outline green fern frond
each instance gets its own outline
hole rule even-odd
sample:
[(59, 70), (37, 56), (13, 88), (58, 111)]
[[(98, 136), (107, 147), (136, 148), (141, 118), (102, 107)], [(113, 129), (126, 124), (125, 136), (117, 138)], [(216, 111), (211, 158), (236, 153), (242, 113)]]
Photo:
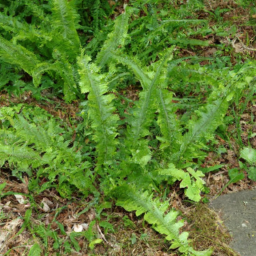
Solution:
[[(40, 125), (38, 126), (34, 123), (28, 121), (20, 114), (13, 117), (7, 116), (6, 115), (6, 119), (8, 119), (14, 129), (13, 133), (17, 135), (21, 142), (25, 142), (29, 145), (33, 145), (34, 149), (42, 153), (51, 153), (53, 157), (57, 152), (61, 150), (64, 156), (70, 158), (74, 158), (74, 152), (72, 155), (72, 150), (68, 148), (68, 144), (63, 142), (59, 139), (59, 134), (55, 133), (59, 130), (56, 123), (51, 119), (49, 119), (47, 125), (50, 128), (47, 130), (43, 129)], [(55, 128), (55, 132), (54, 133), (51, 129), (54, 124)]]
[(156, 105), (157, 87), (160, 86), (159, 84), (161, 76), (164, 71), (164, 66), (166, 65), (167, 61), (170, 57), (170, 52), (168, 52), (158, 64), (154, 78), (151, 81), (148, 87), (141, 92), (139, 101), (135, 103), (133, 114), (133, 119), (130, 120), (128, 129), (127, 130), (127, 136), (125, 144), (126, 144), (128, 149), (130, 149), (133, 157), (133, 161), (142, 165), (143, 167), (150, 160), (151, 154), (149, 149), (147, 140), (143, 139), (142, 138), (150, 134), (148, 129), (153, 120), (156, 109)]
[(97, 34), (99, 30), (99, 20), (100, 6), (101, 2), (100, 0), (96, 0), (96, 2), (95, 0), (92, 8), (92, 13), (93, 23), (94, 33)]
[(48, 33), (39, 31), (32, 25), (25, 23), (21, 23), (21, 22), (17, 20), (17, 18), (5, 15), (0, 13), (0, 24), (6, 31), (10, 31), (15, 34), (12, 40), (13, 42), (17, 42), (17, 40), (25, 40), (25, 39), (29, 40), (33, 42), (40, 41), (41, 45), (43, 40), (45, 42), (49, 42), (52, 38)]
[(57, 61), (55, 65), (57, 69), (56, 70), (57, 72), (64, 81), (64, 89), (63, 87), (64, 98), (66, 102), (70, 102), (75, 99), (76, 99), (76, 93), (79, 94), (78, 89), (76, 84), (74, 75), (73, 70), (73, 66), (67, 60), (65, 55), (64, 55), (56, 49), (55, 48), (54, 52), (57, 56), (58, 61)]
[[(198, 117), (197, 119), (193, 119), (189, 122), (188, 127), (188, 131), (183, 137), (182, 143), (179, 152), (173, 157), (178, 157), (177, 159), (173, 159), (179, 161), (183, 160), (187, 150), (191, 149), (190, 158), (193, 158), (193, 151), (196, 148), (194, 144), (199, 142), (203, 140), (204, 141), (208, 141), (213, 138), (213, 134), (217, 127), (222, 124), (223, 120), (229, 105), (226, 97), (222, 97), (210, 102), (196, 111)], [(189, 159), (186, 157), (187, 161)]]
[(0, 35), (0, 58), (6, 62), (20, 66), (26, 72), (31, 75), (34, 68), (39, 62), (36, 56), (25, 48), (20, 45), (15, 45), (10, 42), (2, 37)]
[(124, 64), (128, 66), (128, 67), (134, 74), (140, 82), (143, 89), (149, 88), (148, 87), (151, 81), (147, 74), (143, 71), (139, 64), (139, 62), (135, 57), (133, 58), (127, 57), (129, 56), (124, 56), (119, 53), (117, 51), (111, 53), (111, 58), (115, 59), (118, 63)]
[(121, 206), (128, 211), (136, 211), (136, 216), (140, 216), (141, 214), (145, 214), (144, 218), (155, 230), (161, 234), (165, 235), (167, 240), (172, 242), (171, 249), (178, 248), (180, 252), (185, 253), (189, 255), (202, 255), (207, 256), (211, 255), (211, 249), (203, 252), (196, 252), (189, 244), (188, 237), (188, 233), (184, 232), (180, 234), (179, 230), (183, 225), (183, 221), (177, 221), (178, 212), (172, 210), (165, 214), (165, 213), (169, 207), (169, 201), (162, 202), (158, 199), (153, 199), (153, 194), (150, 195), (146, 190), (146, 192), (142, 192), (138, 190), (134, 187), (130, 185), (124, 185), (114, 189), (113, 193), (117, 198), (116, 205)]
[(30, 26), (28, 24), (19, 22), (16, 18), (5, 15), (1, 13), (0, 14), (0, 21), (1, 27), (7, 30), (9, 30), (13, 32), (18, 33), (22, 31), (28, 32), (30, 30)]
[(92, 121), (92, 127), (95, 132), (93, 139), (98, 143), (97, 147), (98, 159), (98, 166), (105, 164), (110, 164), (116, 150), (116, 143), (115, 138), (117, 135), (117, 124), (118, 116), (112, 113), (116, 110), (111, 102), (114, 98), (114, 95), (109, 94), (107, 95), (103, 95), (108, 92), (108, 88), (103, 80), (102, 75), (98, 74), (98, 67), (94, 64), (89, 64), (90, 57), (86, 56), (81, 56), (78, 60), (79, 69), (79, 73), (81, 78), (80, 86), (82, 93), (88, 93), (89, 91), (88, 100), (89, 116)]
[(22, 145), (24, 146), (19, 146), (3, 145), (1, 142), (0, 147), (0, 154), (1, 160), (5, 160), (4, 162), (8, 160), (9, 164), (9, 165), (13, 166), (12, 165), (16, 166), (17, 162), (20, 168), (24, 171), (31, 166), (34, 168), (36, 168), (43, 165), (44, 163), (41, 159), (39, 154), (38, 153), (33, 151), (33, 149), (28, 148), (26, 144)]
[(56, 73), (63, 79), (64, 83), (63, 94), (64, 92), (64, 98), (66, 102), (70, 102), (76, 98), (76, 94), (79, 94), (76, 83), (74, 78), (73, 67), (57, 49), (54, 50), (55, 57), (57, 60), (55, 63), (43, 62), (40, 63), (35, 66), (32, 73), (33, 81), (34, 85), (37, 87), (40, 85), (41, 81), (42, 74), (46, 72), (54, 71), (54, 73)]
[(44, 23), (40, 25), (42, 26), (43, 24), (44, 28), (46, 25), (50, 25), (49, 18), (45, 11), (44, 10), (41, 5), (38, 5), (29, 0), (25, 0), (24, 2), (27, 7), (27, 9), (33, 13), (33, 16), (38, 17), (41, 22)]
[(22, 115), (18, 115), (12, 120), (13, 126), (17, 132), (20, 138), (21, 138), (29, 144), (33, 144), (35, 149), (40, 152), (44, 153), (43, 157), (44, 161), (51, 155), (51, 160), (59, 164), (62, 160), (60, 159), (69, 159), (68, 164), (72, 163), (76, 161), (79, 163), (80, 154), (75, 153), (72, 148), (69, 148), (69, 141), (64, 141), (64, 138), (59, 135), (59, 133), (63, 133), (66, 131), (58, 127), (59, 125), (50, 118), (44, 128), (40, 125), (35, 125), (37, 124), (27, 121)]
[(31, 124), (26, 121), (25, 118), (20, 115), (16, 115), (15, 122), (13, 119), (13, 127), (17, 130), (19, 131), (19, 136), (25, 141), (26, 141), (31, 144), (36, 142), (36, 145), (40, 147), (37, 149), (44, 150), (50, 147), (52, 143), (51, 137), (47, 134), (45, 130), (43, 130), (41, 126), (37, 127), (35, 124)]
[(173, 164), (169, 164), (168, 169), (161, 169), (156, 171), (157, 174), (160, 175), (164, 176), (170, 179), (171, 178), (173, 182), (178, 181), (176, 180), (181, 181), (180, 186), (181, 188), (185, 188), (185, 195), (190, 199), (196, 202), (199, 202), (201, 198), (200, 194), (204, 187), (205, 182), (204, 182), (202, 178), (205, 175), (200, 171), (195, 171), (191, 168), (187, 168), (187, 171), (181, 170), (182, 169), (177, 169)]
[(128, 26), (128, 22), (132, 9), (126, 7), (125, 12), (117, 17), (115, 20), (115, 23), (114, 28), (112, 32), (108, 34), (108, 39), (105, 41), (103, 46), (97, 56), (96, 63), (100, 66), (98, 67), (103, 67), (108, 61), (111, 56), (111, 52), (115, 50), (119, 47), (124, 45), (126, 37), (127, 37)]
[(43, 162), (38, 152), (35, 152), (33, 148), (27, 146), (28, 143), (25, 141), (19, 136), (12, 131), (8, 130), (1, 129), (0, 132), (0, 166), (4, 166), (3, 165), (8, 159), (9, 165), (13, 166), (12, 165), (16, 166), (17, 162), (19, 163), (19, 167), (24, 171), (31, 166), (34, 168), (36, 168), (43, 164)]
[(33, 79), (33, 83), (37, 88), (40, 85), (41, 81), (42, 74), (43, 74), (50, 71), (54, 71), (58, 73), (58, 63), (54, 63), (42, 62), (38, 64), (34, 67), (32, 74)]
[[(65, 47), (65, 49), (61, 52), (66, 51), (66, 56), (68, 56), (73, 60), (76, 58), (79, 53), (80, 49), (80, 40), (76, 30), (76, 26), (75, 22), (77, 14), (76, 15), (75, 9), (72, 5), (74, 1), (60, 0), (53, 0), (52, 17), (52, 21), (51, 19), (53, 31), (52, 32), (53, 36), (58, 36), (55, 34), (58, 34), (62, 36), (62, 41), (58, 40), (59, 45), (56, 47), (60, 50), (62, 48), (61, 43), (65, 42), (69, 47)], [(69, 49), (68, 51), (67, 53), (67, 49)]]
[[(84, 160), (80, 152), (76, 152), (74, 147), (70, 147), (70, 140), (66, 139), (64, 135), (66, 131), (53, 117), (40, 108), (31, 108), (24, 106), (18, 107), (3, 107), (0, 111), (0, 120), (5, 120), (2, 129), (0, 129), (0, 164), (3, 165), (7, 160), (9, 164), (19, 168), (20, 172), (28, 172), (31, 168), (34, 170), (41, 168), (40, 175), (47, 175), (47, 177), (52, 183), (58, 175), (60, 184), (64, 178), (68, 183), (77, 187), (79, 191), (85, 194), (89, 192), (97, 192), (93, 185), (93, 178), (90, 170), (91, 164)], [(14, 113), (18, 110), (19, 114)]]
[(157, 91), (157, 95), (159, 112), (157, 122), (161, 130), (162, 136), (162, 137), (157, 136), (157, 138), (161, 143), (160, 149), (165, 149), (167, 148), (173, 152), (177, 151), (179, 149), (181, 141), (182, 141), (182, 135), (180, 129), (180, 123), (175, 114), (176, 109), (173, 103), (172, 102), (172, 94), (169, 90), (159, 88)]

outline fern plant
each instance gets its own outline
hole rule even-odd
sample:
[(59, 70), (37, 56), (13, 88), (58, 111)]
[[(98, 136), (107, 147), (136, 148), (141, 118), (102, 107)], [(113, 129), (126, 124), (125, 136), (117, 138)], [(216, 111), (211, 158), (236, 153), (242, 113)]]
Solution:
[[(76, 57), (80, 50), (80, 40), (77, 33), (75, 24), (76, 18), (75, 8), (72, 5), (73, 1), (69, 2), (65, 1), (53, 1), (51, 10), (52, 14), (50, 22), (52, 30), (48, 31), (43, 27), (40, 29), (36, 28), (34, 24), (24, 24), (20, 22), (15, 18), (1, 14), (0, 18), (2, 27), (9, 30), (12, 30), (16, 35), (11, 39), (15, 42), (11, 42), (3, 37), (0, 37), (0, 45), (1, 59), (9, 63), (19, 66), (30, 75), (33, 76), (35, 86), (39, 86), (42, 73), (47, 72), (52, 76), (51, 72), (56, 72), (59, 77), (64, 81), (63, 86), (64, 95), (66, 100), (70, 101), (75, 98), (76, 86), (71, 65), (75, 61)], [(22, 45), (22, 43), (28, 41), (29, 41), (36, 45), (36, 50), (39, 54), (29, 50)], [(18, 46), (14, 43), (18, 41), (23, 41)], [(52, 55), (55, 60), (56, 61), (52, 61)], [(46, 58), (41, 58), (40, 54)], [(23, 33), (19, 33), (22, 29)]]
[[(57, 0), (48, 3), (47, 8), (43, 9), (30, 1), (24, 1), (25, 10), (33, 13), (33, 17), (36, 17), (36, 21), (32, 23), (19, 22), (20, 15), (14, 17), (4, 14), (0, 14), (0, 22), (1, 28), (7, 32), (12, 31), (13, 35), (10, 42), (10, 34), (3, 33), (0, 37), (0, 45), (1, 59), (6, 62), (16, 65), (33, 77), (34, 86), (38, 87), (41, 83), (42, 74), (47, 72), (51, 79), (56, 81), (55, 88), (61, 88), (64, 94), (65, 101), (69, 102), (79, 96), (77, 76), (76, 61), (77, 56), (79, 56), (81, 43), (77, 29), (81, 27), (79, 24), (79, 16), (77, 12), (83, 3), (77, 6), (75, 1)], [(93, 14), (95, 31), (102, 26), (98, 24), (100, 14), (96, 14), (98, 9), (95, 5)], [(17, 9), (20, 5), (19, 3), (16, 7)], [(102, 5), (107, 6), (106, 2)], [(97, 1), (99, 6), (100, 1)]]
[[(19, 105), (15, 107), (5, 107), (1, 109), (2, 128), (0, 131), (1, 141), (0, 139), (1, 147), (0, 151), (1, 159), (1, 167), (7, 161), (10, 168), (14, 170), (14, 174), (25, 172), (30, 176), (33, 170), (37, 171), (36, 180), (32, 181), (30, 187), (39, 192), (47, 188), (58, 178), (58, 185), (57, 189), (63, 197), (69, 197), (72, 192), (71, 187), (74, 186), (85, 196), (91, 193), (98, 197), (98, 192), (93, 184), (96, 176), (91, 170), (91, 164), (84, 159), (74, 146), (70, 148), (70, 134), (62, 128), (58, 122), (45, 111), (39, 108), (32, 108), (28, 106)], [(145, 213), (145, 220), (152, 224), (155, 230), (166, 235), (167, 240), (174, 241), (171, 248), (175, 248), (179, 247), (181, 252), (189, 252), (199, 256), (189, 245), (187, 239), (188, 233), (179, 234), (179, 229), (183, 224), (175, 221), (178, 213), (172, 210), (168, 215), (164, 216), (169, 204), (168, 201), (162, 203), (157, 199), (152, 200), (153, 194), (148, 198), (148, 192), (131, 179), (129, 183), (118, 181), (118, 179), (113, 180), (114, 175), (110, 173), (110, 178), (104, 177), (105, 182), (112, 183), (111, 189), (103, 189), (108, 194), (118, 198), (117, 204), (122, 206), (127, 210), (136, 210), (138, 215)], [(174, 166), (170, 166), (165, 170), (159, 170), (158, 175), (165, 177), (169, 175), (183, 181), (180, 187), (188, 187), (191, 191), (186, 194), (192, 199), (196, 201), (200, 199), (199, 192), (203, 187), (203, 183), (200, 177), (203, 174), (196, 173), (190, 168), (187, 173), (181, 170), (177, 170)], [(38, 182), (42, 177), (46, 177), (49, 181), (40, 188)], [(101, 151), (97, 150), (98, 155), (101, 155)], [(199, 191), (192, 191), (193, 187)], [(103, 176), (102, 169), (99, 173)], [(148, 185), (153, 182), (148, 180)], [(104, 164), (110, 164), (106, 160)], [(209, 255), (209, 252), (206, 253), (202, 255)], [(140, 189), (144, 191), (141, 195)], [(193, 180), (195, 177), (195, 184)], [(135, 184), (128, 184), (131, 182)]]
[[(70, 101), (78, 94), (87, 94), (87, 100), (83, 104), (81, 114), (85, 121), (82, 126), (89, 120), (88, 132), (92, 134), (93, 148), (86, 154), (91, 156), (90, 161), (81, 153), (77, 144), (71, 140), (71, 132), (65, 126), (41, 109), (26, 106), (4, 107), (0, 109), (0, 118), (2, 125), (0, 132), (0, 166), (8, 164), (16, 175), (25, 172), (29, 175), (36, 171), (36, 179), (32, 181), (33, 187), (37, 187), (37, 193), (47, 188), (37, 186), (39, 179), (43, 176), (48, 178), (48, 185), (56, 186), (63, 197), (70, 197), (73, 188), (77, 188), (80, 193), (86, 196), (91, 193), (98, 198), (102, 192), (106, 197), (115, 198), (120, 206), (129, 211), (135, 211), (138, 216), (143, 214), (146, 221), (150, 223), (155, 230), (164, 235), (171, 244), (171, 249), (178, 249), (185, 255), (211, 255), (211, 249), (199, 253), (191, 247), (188, 238), (188, 233), (179, 231), (183, 225), (182, 221), (177, 221), (177, 212), (173, 209), (169, 209), (169, 202), (155, 197), (155, 193), (162, 182), (172, 183), (178, 180), (188, 198), (196, 202), (200, 201), (200, 193), (204, 188), (203, 173), (199, 170), (194, 170), (191, 165), (194, 158), (199, 159), (203, 157), (206, 142), (212, 139), (216, 128), (221, 124), (228, 107), (235, 94), (243, 89), (244, 84), (237, 88), (239, 76), (235, 76), (233, 72), (229, 72), (229, 84), (223, 83), (216, 84), (206, 102), (193, 113), (188, 123), (183, 123), (176, 113), (177, 108), (172, 99), (173, 93), (169, 91), (170, 69), (174, 64), (173, 57), (174, 46), (165, 49), (158, 54), (158, 61), (145, 66), (137, 56), (126, 55), (125, 40), (129, 40), (128, 23), (132, 10), (128, 8), (115, 21), (115, 26), (93, 62), (84, 49), (80, 51), (80, 43), (76, 28), (77, 17), (71, 1), (61, 0), (53, 0), (52, 10), (54, 21), (50, 31), (44, 31), (42, 38), (38, 38), (39, 30), (31, 25), (25, 25), (24, 29), (35, 36), (25, 40), (38, 40), (44, 44), (48, 41), (47, 48), (54, 57), (54, 61), (43, 60), (21, 45), (15, 45), (4, 38), (0, 38), (0, 50), (5, 61), (20, 66), (33, 77), (35, 85), (39, 86), (42, 73), (56, 74), (63, 79), (65, 100)], [(127, 117), (120, 128), (120, 115), (114, 105), (115, 94), (110, 90), (108, 85), (123, 74), (119, 72), (120, 68), (128, 67), (127, 73), (135, 78), (142, 85), (139, 98), (127, 112)], [(150, 148), (149, 143), (153, 125), (158, 125), (159, 129), (156, 146)], [(17, 27), (24, 25), (15, 20), (12, 26)], [(96, 182), (100, 181), (100, 188), (96, 189)], [(71, 50), (65, 53), (66, 46)], [(11, 23), (11, 19), (2, 22)]]
[[(20, 173), (25, 172), (31, 176), (33, 170), (37, 170), (37, 178), (32, 185), (37, 187), (39, 192), (47, 188), (47, 185), (52, 184), (56, 179), (59, 181), (57, 190), (65, 197), (69, 197), (72, 192), (71, 186), (75, 186), (85, 195), (95, 190), (93, 183), (92, 175), (90, 169), (91, 164), (82, 157), (81, 152), (74, 146), (70, 148), (71, 138), (67, 130), (61, 127), (61, 123), (56, 120), (44, 110), (37, 107), (33, 109), (27, 106), (19, 105), (12, 108), (5, 107), (1, 108), (2, 129), (0, 130), (1, 156), (1, 167), (8, 158), (8, 163), (11, 169), (14, 169), (14, 173)], [(38, 184), (39, 179), (46, 175), (49, 181), (40, 190)]]
[[(42, 74), (47, 73), (55, 83), (55, 88), (61, 88), (65, 99), (68, 103), (80, 96), (81, 96), (78, 86), (78, 69), (76, 61), (81, 52), (81, 45), (85, 45), (79, 39), (86, 40), (78, 34), (78, 29), (81, 29), (78, 12), (84, 4), (82, 0), (79, 4), (75, 1), (67, 1), (65, 0), (48, 2), (47, 14), (29, 1), (23, 0), (26, 7), (41, 21), (40, 26), (37, 22), (33, 23), (21, 23), (18, 18), (4, 14), (0, 14), (0, 26), (7, 31), (12, 31), (13, 35), (10, 42), (10, 36), (0, 34), (0, 47), (1, 59), (5, 62), (16, 65), (33, 77), (33, 82), (36, 88), (41, 84)], [(105, 43), (97, 60), (103, 65), (107, 58), (108, 52), (121, 44), (125, 37), (123, 32), (127, 30), (128, 22), (128, 11), (125, 14), (118, 17), (116, 22), (123, 21), (120, 28), (115, 25), (115, 31), (111, 32), (119, 39), (115, 42), (114, 38), (109, 44)], [(110, 15), (110, 10), (107, 1), (95, 1), (92, 14), (93, 24), (95, 34), (103, 26), (99, 23), (100, 15), (104, 15), (103, 8), (108, 9), (108, 15)], [(86, 3), (84, 8), (88, 8), (89, 3)], [(113, 48), (108, 49), (109, 45)]]

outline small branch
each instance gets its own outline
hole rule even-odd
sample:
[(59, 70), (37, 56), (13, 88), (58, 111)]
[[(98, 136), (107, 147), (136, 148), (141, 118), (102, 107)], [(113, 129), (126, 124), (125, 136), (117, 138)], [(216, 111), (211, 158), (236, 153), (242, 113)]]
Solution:
[(256, 51), (256, 49), (254, 48), (250, 48), (244, 45), (244, 44), (240, 38), (236, 36), (234, 39), (233, 41), (232, 39), (232, 45), (235, 49), (234, 45), (236, 41), (237, 38), (241, 44), (243, 48), (249, 51)]
[(101, 230), (98, 224), (96, 224), (98, 231), (99, 232), (101, 237), (104, 241), (104, 242), (113, 248), (119, 248), (119, 246), (117, 245), (115, 245), (110, 242), (108, 242)]

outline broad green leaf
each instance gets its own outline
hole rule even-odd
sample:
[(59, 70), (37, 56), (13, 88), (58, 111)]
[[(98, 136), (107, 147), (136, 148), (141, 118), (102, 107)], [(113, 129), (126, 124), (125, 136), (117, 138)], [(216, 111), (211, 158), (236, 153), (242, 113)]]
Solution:
[(248, 176), (251, 180), (256, 181), (256, 167), (250, 167), (248, 171)]
[(244, 174), (242, 172), (235, 168), (231, 169), (228, 171), (228, 173), (230, 178), (230, 182), (235, 183), (243, 179), (244, 178)]
[(40, 256), (42, 251), (39, 245), (40, 244), (35, 243), (31, 248), (29, 252), (28, 256)]
[(5, 187), (7, 183), (6, 182), (1, 184), (0, 185), (0, 194), (2, 191)]
[(97, 239), (93, 240), (93, 241), (89, 243), (89, 248), (93, 250), (96, 244), (98, 244), (102, 243), (102, 239)]
[(192, 186), (190, 185), (185, 191), (185, 195), (190, 199), (196, 202), (199, 202), (201, 198), (200, 194), (200, 190), (198, 186), (195, 185), (197, 184), (193, 184)]
[(241, 152), (241, 154), (240, 154), (242, 158), (246, 160), (249, 164), (255, 164), (256, 162), (256, 150), (250, 147), (245, 147)]

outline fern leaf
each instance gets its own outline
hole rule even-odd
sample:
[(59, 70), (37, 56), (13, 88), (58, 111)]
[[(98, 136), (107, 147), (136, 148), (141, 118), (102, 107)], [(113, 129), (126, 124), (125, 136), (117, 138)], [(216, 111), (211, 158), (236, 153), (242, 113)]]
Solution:
[(9, 30), (13, 32), (18, 33), (21, 31), (26, 31), (27, 33), (30, 29), (28, 24), (19, 22), (17, 19), (0, 13), (0, 21), (1, 27), (6, 28), (4, 29)]
[(119, 47), (124, 45), (125, 40), (127, 36), (128, 26), (128, 21), (132, 9), (126, 8), (125, 12), (117, 17), (115, 20), (114, 30), (110, 34), (109, 32), (108, 38), (104, 43), (103, 47), (102, 47), (100, 52), (98, 53), (96, 61), (99, 66), (99, 67), (103, 67), (108, 61), (111, 56), (111, 52), (115, 50)]
[[(8, 125), (4, 124), (4, 129), (0, 129), (0, 165), (3, 165), (7, 160), (10, 165), (17, 166), (21, 172), (28, 172), (31, 168), (36, 169), (40, 169), (39, 175), (46, 174), (50, 181), (54, 181), (58, 175), (60, 184), (65, 181), (74, 186), (86, 195), (89, 191), (95, 193), (97, 192), (92, 183), (92, 175), (90, 169), (90, 164), (84, 160), (79, 152), (75, 152), (74, 148), (70, 146), (70, 141), (65, 139), (63, 135), (66, 131), (46, 112), (38, 108), (28, 108), (24, 105), (23, 108), (17, 107), (12, 108), (8, 107), (1, 108), (0, 117), (3, 120), (9, 120)], [(19, 109), (19, 115), (14, 113)]]
[[(187, 150), (189, 149), (193, 150), (195, 147), (194, 142), (200, 142), (203, 138), (203, 140), (207, 141), (212, 138), (214, 132), (218, 126), (222, 124), (223, 120), (229, 105), (226, 97), (219, 98), (215, 100), (200, 108), (197, 112), (199, 119), (191, 120), (188, 125), (188, 132), (184, 135), (182, 143), (180, 149), (178, 153), (178, 160), (182, 160)], [(193, 154), (189, 157), (193, 158)]]
[[(113, 193), (118, 198), (116, 204), (123, 207), (126, 211), (136, 211), (136, 216), (144, 214), (144, 219), (150, 224), (152, 224), (154, 229), (161, 234), (165, 235), (167, 240), (173, 242), (171, 248), (179, 248), (180, 251), (184, 253), (192, 253), (192, 256), (196, 252), (189, 245), (188, 237), (188, 233), (184, 232), (180, 234), (179, 230), (183, 225), (183, 221), (177, 221), (178, 212), (172, 210), (165, 215), (165, 213), (169, 206), (169, 201), (162, 202), (158, 199), (153, 199), (153, 195), (146, 192), (141, 193), (141, 191), (135, 190), (137, 189), (130, 185), (124, 185), (115, 189)], [(205, 256), (211, 255), (211, 250), (201, 252), (197, 252)]]
[(131, 152), (133, 157), (133, 161), (142, 165), (143, 167), (150, 160), (151, 156), (147, 140), (143, 139), (142, 138), (150, 134), (148, 129), (153, 119), (156, 108), (156, 102), (157, 86), (159, 86), (159, 82), (161, 78), (161, 75), (164, 69), (163, 68), (171, 54), (168, 52), (158, 66), (154, 77), (148, 87), (140, 93), (140, 97), (139, 101), (135, 105), (133, 115), (134, 118), (129, 122), (129, 126), (127, 132), (127, 137), (126, 142), (127, 148), (129, 148)]
[(52, 34), (56, 37), (56, 33), (61, 34), (62, 38), (62, 42), (60, 40), (59, 43), (60, 43), (57, 47), (60, 51), (61, 47), (61, 43), (64, 41), (70, 47), (65, 47), (64, 51), (70, 50), (65, 54), (68, 56), (73, 60), (76, 58), (80, 50), (80, 40), (76, 30), (75, 21), (77, 14), (75, 13), (75, 9), (72, 5), (74, 1), (60, 0), (53, 0), (52, 17), (52, 24), (53, 30)]
[(146, 89), (149, 85), (151, 81), (147, 74), (145, 74), (145, 73), (140, 66), (137, 59), (135, 58), (129, 58), (126, 56), (121, 56), (123, 55), (116, 53), (118, 52), (112, 52), (111, 54), (111, 58), (115, 59), (118, 62), (127, 65), (128, 67), (135, 75), (140, 82), (142, 86), (143, 89)]
[(57, 63), (51, 64), (53, 63), (44, 62), (37, 64), (34, 68), (33, 73), (32, 71), (33, 83), (37, 88), (40, 85), (41, 81), (41, 77), (43, 73), (48, 72), (51, 70), (57, 72), (58, 72), (58, 65)]
[(16, 119), (13, 122), (13, 127), (17, 130), (19, 131), (19, 136), (23, 138), (25, 142), (26, 141), (28, 141), (30, 143), (37, 143), (37, 145), (40, 145), (40, 149), (46, 149), (50, 147), (51, 143), (51, 138), (41, 127), (37, 127), (35, 124), (31, 124), (26, 121), (21, 115), (17, 115)]
[(70, 102), (76, 98), (76, 93), (79, 94), (76, 83), (74, 78), (73, 67), (70, 63), (65, 57), (65, 55), (64, 55), (56, 49), (54, 51), (55, 53), (58, 57), (58, 62), (55, 64), (57, 73), (63, 78), (64, 82), (64, 89), (63, 87), (64, 98), (66, 102)]
[[(16, 138), (16, 144), (11, 145), (7, 142), (0, 140), (0, 166), (4, 166), (2, 165), (7, 161), (8, 161), (10, 166), (12, 165), (16, 166), (18, 162), (18, 166), (25, 172), (29, 171), (27, 170), (31, 165), (34, 169), (45, 164), (42, 160), (38, 152), (36, 152), (31, 148), (27, 147), (27, 144), (21, 141), (18, 137), (14, 135)], [(0, 139), (2, 137), (0, 132)]]
[(182, 140), (182, 135), (180, 131), (180, 124), (175, 114), (175, 110), (174, 105), (172, 102), (172, 93), (165, 89), (158, 88), (160, 89), (157, 90), (157, 94), (159, 113), (157, 122), (161, 130), (161, 132), (163, 136), (161, 138), (157, 137), (161, 142), (161, 149), (168, 148), (170, 148), (172, 152), (174, 152), (179, 149), (181, 140)]
[(41, 40), (40, 41), (41, 45), (42, 44), (42, 40), (46, 41), (50, 41), (52, 39), (50, 35), (44, 31), (44, 33), (42, 33), (36, 29), (35, 30), (34, 26), (26, 23), (22, 23), (18, 21), (15, 17), (11, 17), (0, 13), (0, 23), (2, 27), (6, 30), (16, 34), (12, 40), (15, 42), (18, 40), (23, 40), (27, 39), (31, 41)]
[[(179, 149), (181, 137), (181, 134), (179, 130), (180, 125), (174, 113), (175, 110), (172, 103), (172, 96), (170, 92), (164, 89), (161, 85), (157, 90), (156, 96), (158, 100), (159, 112), (158, 123), (161, 129), (163, 137), (157, 137), (162, 143), (161, 147), (162, 149), (166, 147), (171, 146), (173, 151)], [(143, 88), (146, 89), (149, 85), (151, 81), (149, 77), (140, 67), (137, 60), (135, 58), (131, 59), (127, 57), (124, 57), (116, 53), (112, 53), (112, 58), (113, 58), (120, 63), (127, 65), (133, 72), (141, 83)]]
[(98, 144), (97, 146), (98, 158), (98, 166), (105, 164), (110, 163), (115, 153), (116, 148), (116, 144), (115, 137), (117, 136), (117, 132), (116, 132), (118, 116), (112, 114), (115, 110), (112, 103), (111, 103), (114, 98), (112, 94), (104, 95), (107, 92), (108, 88), (104, 82), (102, 76), (98, 74), (98, 68), (93, 64), (89, 64), (90, 57), (86, 56), (81, 56), (78, 60), (79, 68), (79, 72), (81, 79), (80, 87), (83, 94), (89, 92), (88, 101), (89, 112), (89, 116), (92, 121), (92, 128), (95, 130), (94, 139)]
[(199, 202), (201, 198), (200, 194), (203, 189), (204, 183), (206, 183), (202, 180), (203, 174), (201, 171), (195, 171), (191, 168), (187, 168), (187, 171), (181, 170), (182, 169), (177, 169), (173, 164), (169, 164), (168, 169), (164, 169), (158, 170), (156, 171), (158, 175), (163, 175), (169, 178), (172, 178), (172, 182), (177, 180), (181, 181), (180, 186), (181, 188), (185, 188), (185, 195), (190, 199), (196, 202)]
[(94, 33), (97, 34), (99, 30), (99, 21), (100, 5), (100, 0), (96, 0), (93, 5), (92, 9), (93, 25)]
[(0, 36), (0, 58), (4, 60), (6, 62), (20, 66), (26, 72), (31, 75), (34, 68), (38, 63), (38, 61), (35, 55), (20, 45), (15, 45)]
[(56, 72), (62, 78), (64, 82), (64, 89), (63, 87), (64, 98), (66, 102), (70, 102), (76, 98), (76, 93), (79, 94), (76, 83), (74, 77), (73, 71), (73, 67), (57, 49), (54, 50), (55, 58), (59, 59), (55, 63), (43, 62), (40, 63), (35, 66), (32, 73), (33, 81), (33, 82), (36, 87), (40, 85), (41, 81), (41, 77), (43, 73), (47, 72), (52, 71)]
[[(45, 12), (41, 5), (38, 5), (34, 3), (29, 0), (25, 0), (24, 2), (28, 9), (29, 10), (33, 13), (33, 16), (38, 17), (41, 21), (43, 24), (44, 25), (50, 25), (49, 18), (47, 14)], [(41, 25), (42, 27), (42, 24)]]

